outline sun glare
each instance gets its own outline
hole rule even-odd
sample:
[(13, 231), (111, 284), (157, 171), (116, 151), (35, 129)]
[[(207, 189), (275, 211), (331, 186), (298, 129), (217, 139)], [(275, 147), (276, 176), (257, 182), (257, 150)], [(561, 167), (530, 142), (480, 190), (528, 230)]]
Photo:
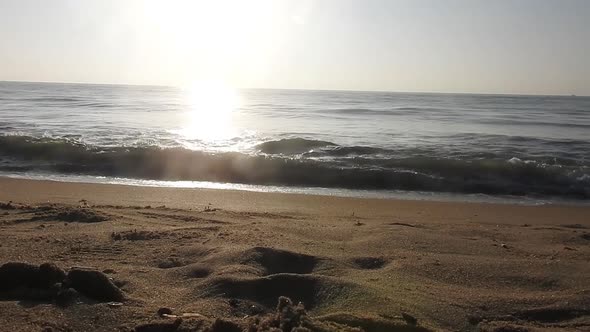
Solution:
[(230, 138), (233, 134), (233, 128), (232, 123), (233, 113), (238, 110), (240, 103), (240, 98), (236, 89), (222, 83), (216, 82), (197, 82), (184, 89), (187, 106), (187, 123), (183, 131), (186, 137), (206, 141), (211, 141)]
[(155, 51), (178, 68), (183, 68), (175, 74), (182, 83), (205, 79), (211, 76), (224, 79), (230, 77), (243, 79), (255, 64), (264, 63), (272, 55), (280, 40), (281, 25), (278, 5), (272, 0), (244, 1), (235, 1), (223, 0), (215, 1), (181, 0), (166, 1), (158, 0), (149, 0), (142, 3), (141, 19), (143, 28), (142, 34), (148, 35), (146, 43), (159, 46)]

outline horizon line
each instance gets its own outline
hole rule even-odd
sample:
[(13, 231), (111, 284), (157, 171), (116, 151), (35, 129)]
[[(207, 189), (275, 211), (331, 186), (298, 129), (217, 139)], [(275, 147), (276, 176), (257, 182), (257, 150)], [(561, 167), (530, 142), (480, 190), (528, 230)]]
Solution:
[[(321, 91), (344, 92), (378, 93), (420, 94), (438, 94), (461, 95), (480, 95), (503, 96), (525, 96), (548, 97), (590, 97), (590, 95), (562, 94), (545, 94), (527, 93), (505, 92), (500, 93), (488, 92), (451, 92), (429, 91), (404, 91), (382, 90), (365, 90), (343, 89), (324, 89), (302, 88), (279, 88), (257, 87), (235, 87), (239, 90), (281, 90), (304, 91)], [(0, 80), (0, 83), (33, 83), (75, 85), (100, 85), (123, 86), (152, 87), (175, 88), (182, 88), (178, 85), (152, 84), (122, 83), (102, 83), (80, 82), (40, 81), (16, 80)]]

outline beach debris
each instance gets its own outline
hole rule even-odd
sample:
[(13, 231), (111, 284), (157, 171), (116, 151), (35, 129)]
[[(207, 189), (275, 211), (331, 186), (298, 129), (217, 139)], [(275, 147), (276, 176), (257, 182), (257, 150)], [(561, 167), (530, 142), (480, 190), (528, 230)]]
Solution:
[(70, 287), (76, 290), (80, 293), (90, 298), (101, 301), (114, 301), (121, 302), (126, 298), (123, 293), (104, 273), (95, 270), (73, 269), (68, 274), (64, 282), (65, 287)]
[(175, 318), (173, 319), (180, 318), (191, 318), (208, 319), (205, 316), (198, 313), (183, 313), (179, 315), (163, 313), (160, 317), (165, 318)]
[(419, 228), (419, 226), (412, 224), (400, 222), (392, 222), (387, 225), (396, 226), (400, 226), (414, 228)]
[(396, 316), (386, 313), (379, 313), (378, 316), (379, 316), (386, 319), (391, 320), (392, 320), (396, 319)]
[(167, 316), (169, 316), (173, 314), (173, 312), (170, 308), (164, 307), (160, 307), (157, 312), (158, 316), (163, 317), (166, 315)]
[(277, 310), (278, 316), (277, 318), (279, 322), (279, 328), (284, 331), (290, 331), (294, 328), (300, 326), (302, 317), (306, 315), (305, 308), (303, 304), (300, 301), (296, 307), (293, 303), (288, 297), (281, 296), (278, 300)]
[(501, 246), (501, 247), (505, 249), (509, 249), (509, 247), (505, 244), (503, 243), (499, 245)]
[(214, 212), (218, 210), (218, 208), (213, 208), (211, 203), (207, 203), (209, 204), (204, 208), (203, 212)]
[[(269, 314), (264, 314), (261, 312), (255, 314), (243, 316), (247, 328), (239, 331), (250, 331), (254, 332), (259, 331), (277, 331), (275, 332), (309, 331), (304, 325), (312, 321), (308, 318), (307, 318), (304, 306), (301, 302), (295, 306), (290, 298), (283, 296), (279, 296), (275, 313)], [(221, 329), (218, 331), (226, 331)]]
[(108, 302), (107, 305), (108, 306), (111, 308), (118, 308), (124, 305), (123, 304), (122, 302)]

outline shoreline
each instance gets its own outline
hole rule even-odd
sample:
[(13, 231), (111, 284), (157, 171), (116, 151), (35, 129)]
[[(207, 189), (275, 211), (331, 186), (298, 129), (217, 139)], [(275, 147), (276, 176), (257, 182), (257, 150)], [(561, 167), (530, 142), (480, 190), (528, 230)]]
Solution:
[(203, 181), (178, 181), (99, 177), (80, 175), (75, 176), (58, 174), (44, 175), (36, 175), (0, 173), (0, 179), (11, 179), (29, 181), (44, 181), (53, 182), (124, 186), (150, 188), (161, 188), (195, 190), (213, 190), (276, 194), (299, 195), (327, 197), (338, 197), (343, 198), (411, 201), (449, 202), (454, 203), (476, 203), (533, 206), (550, 205), (565, 206), (585, 206), (590, 207), (590, 200), (568, 199), (557, 197), (502, 196), (498, 195), (433, 192), (406, 191), (370, 190), (335, 188), (311, 187), (297, 187), (270, 185), (258, 185), (235, 183), (223, 183)]
[[(266, 192), (224, 189), (156, 187), (119, 184), (72, 182), (45, 180), (18, 179), (0, 176), (0, 201), (15, 201), (34, 204), (46, 201), (58, 203), (77, 204), (80, 199), (92, 201), (96, 204), (112, 204), (115, 196), (117, 202), (126, 205), (165, 205), (169, 207), (185, 209), (208, 206), (225, 209), (244, 210), (252, 209), (273, 212), (303, 212), (315, 214), (319, 211), (335, 215), (348, 214), (371, 216), (402, 212), (413, 213), (427, 209), (444, 216), (452, 216), (458, 220), (481, 221), (482, 218), (488, 220), (492, 217), (482, 211), (492, 210), (502, 221), (510, 221), (511, 217), (519, 214), (527, 220), (541, 217), (545, 213), (552, 217), (567, 213), (569, 218), (581, 222), (586, 221), (586, 213), (590, 213), (590, 205), (551, 204), (532, 205), (509, 203), (421, 200), (382, 198), (369, 198)], [(343, 211), (342, 206), (348, 207), (349, 211)]]
[[(82, 286), (68, 292), (74, 298), (63, 307), (59, 295), (30, 300), (31, 293), (5, 292), (0, 284), (0, 325), (9, 330), (37, 331), (49, 328), (58, 331), (139, 331), (154, 324), (171, 331), (215, 331), (215, 324), (243, 329), (275, 316), (278, 297), (287, 296), (295, 303), (303, 302), (307, 314), (301, 324), (313, 331), (348, 331), (359, 326), (368, 332), (389, 331), (574, 331), (590, 327), (590, 282), (585, 276), (590, 275), (590, 207), (562, 205), (529, 205), (372, 199), (223, 190), (140, 187), (120, 185), (76, 183), (0, 178), (0, 265), (10, 262), (33, 264), (51, 263), (70, 274), (82, 267), (109, 278), (125, 297), (120, 305), (89, 297)], [(156, 314), (163, 308), (169, 308), (179, 319)]]

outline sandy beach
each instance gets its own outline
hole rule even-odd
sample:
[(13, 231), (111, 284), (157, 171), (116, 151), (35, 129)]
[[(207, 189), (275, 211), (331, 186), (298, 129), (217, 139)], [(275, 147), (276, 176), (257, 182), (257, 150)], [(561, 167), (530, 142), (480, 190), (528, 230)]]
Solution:
[[(590, 331), (590, 206), (545, 205), (535, 206), (500, 204), (367, 199), (220, 190), (157, 188), (25, 180), (0, 178), (0, 263), (23, 262), (35, 267), (47, 262), (69, 274), (58, 290), (48, 286), (41, 293), (13, 277), (8, 268), (0, 269), (0, 331), (197, 331), (282, 330), (349, 331)], [(97, 295), (71, 271), (96, 271), (121, 298)], [(293, 301), (276, 307), (282, 295)]]

